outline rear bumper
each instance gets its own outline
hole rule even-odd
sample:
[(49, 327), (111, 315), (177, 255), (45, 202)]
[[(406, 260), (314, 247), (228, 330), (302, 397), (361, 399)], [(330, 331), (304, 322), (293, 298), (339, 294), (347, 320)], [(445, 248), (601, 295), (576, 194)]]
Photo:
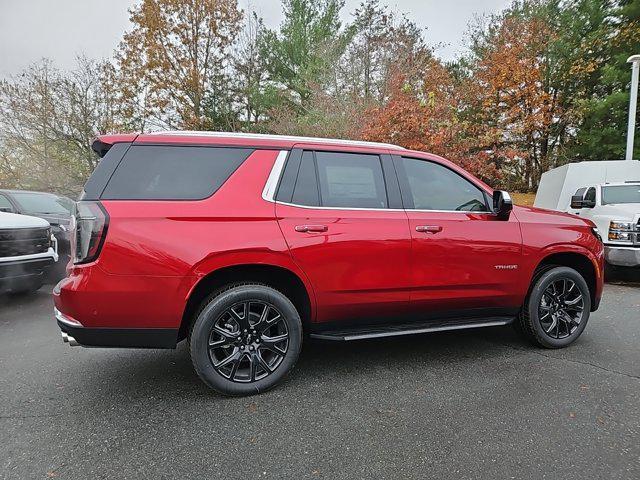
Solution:
[(640, 246), (619, 246), (605, 245), (605, 258), (608, 263), (615, 266), (633, 267), (640, 266)]
[(58, 325), (62, 333), (63, 340), (72, 346), (77, 345), (89, 347), (134, 348), (146, 348), (169, 349), (176, 348), (178, 329), (136, 328), (88, 328), (54, 308), (54, 314)]

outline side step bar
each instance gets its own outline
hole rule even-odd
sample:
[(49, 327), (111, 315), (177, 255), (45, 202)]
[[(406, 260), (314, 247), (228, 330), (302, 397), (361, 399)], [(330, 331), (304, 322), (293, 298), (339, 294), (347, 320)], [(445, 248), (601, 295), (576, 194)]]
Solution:
[(371, 327), (367, 329), (359, 329), (335, 331), (328, 331), (310, 334), (310, 338), (335, 341), (349, 341), (389, 337), (427, 333), (478, 328), (498, 326), (503, 326), (512, 323), (513, 318), (499, 317), (495, 319), (487, 319), (486, 321), (460, 324), (443, 324), (428, 326), (407, 325), (401, 326), (390, 326), (386, 328), (377, 327)]

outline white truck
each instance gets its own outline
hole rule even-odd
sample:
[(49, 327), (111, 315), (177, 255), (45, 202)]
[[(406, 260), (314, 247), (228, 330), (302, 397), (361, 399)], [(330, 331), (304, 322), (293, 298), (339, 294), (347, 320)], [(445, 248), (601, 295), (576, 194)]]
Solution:
[(603, 161), (574, 163), (557, 168), (543, 174), (536, 198), (534, 206), (571, 213), (593, 221), (597, 226), (605, 245), (605, 255), (607, 263), (614, 266), (633, 267), (640, 267), (640, 161)]
[(623, 183), (613, 183), (589, 185), (578, 189), (572, 197), (569, 212), (591, 220), (596, 224), (602, 236), (605, 247), (605, 258), (610, 265), (630, 267), (640, 266), (640, 181), (636, 182), (631, 181)]
[(45, 219), (0, 211), (0, 292), (6, 292), (17, 293), (37, 290), (42, 286), (45, 270), (58, 261), (57, 242), (52, 233), (50, 224)]

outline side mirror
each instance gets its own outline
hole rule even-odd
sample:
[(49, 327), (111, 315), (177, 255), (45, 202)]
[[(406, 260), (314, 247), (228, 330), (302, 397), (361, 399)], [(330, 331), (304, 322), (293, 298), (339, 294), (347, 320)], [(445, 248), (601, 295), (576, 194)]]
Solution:
[(513, 204), (512, 200), (510, 196), (507, 192), (503, 191), (496, 190), (493, 194), (493, 207), (494, 211), (499, 219), (504, 220), (508, 220), (511, 212), (513, 208)]
[(582, 208), (593, 208), (596, 206), (596, 202), (593, 200), (586, 200), (586, 199), (582, 201)]
[(579, 209), (583, 208), (583, 197), (580, 195), (573, 195), (571, 199), (570, 207), (573, 209)]

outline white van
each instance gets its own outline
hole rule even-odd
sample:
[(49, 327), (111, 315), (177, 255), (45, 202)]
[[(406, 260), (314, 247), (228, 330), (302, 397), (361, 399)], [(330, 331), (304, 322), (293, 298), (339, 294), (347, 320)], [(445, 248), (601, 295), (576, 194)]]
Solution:
[(51, 226), (46, 220), (30, 216), (8, 213), (0, 211), (0, 292), (20, 292), (35, 291), (43, 285), (44, 270), (58, 261), (57, 242), (51, 231)]

